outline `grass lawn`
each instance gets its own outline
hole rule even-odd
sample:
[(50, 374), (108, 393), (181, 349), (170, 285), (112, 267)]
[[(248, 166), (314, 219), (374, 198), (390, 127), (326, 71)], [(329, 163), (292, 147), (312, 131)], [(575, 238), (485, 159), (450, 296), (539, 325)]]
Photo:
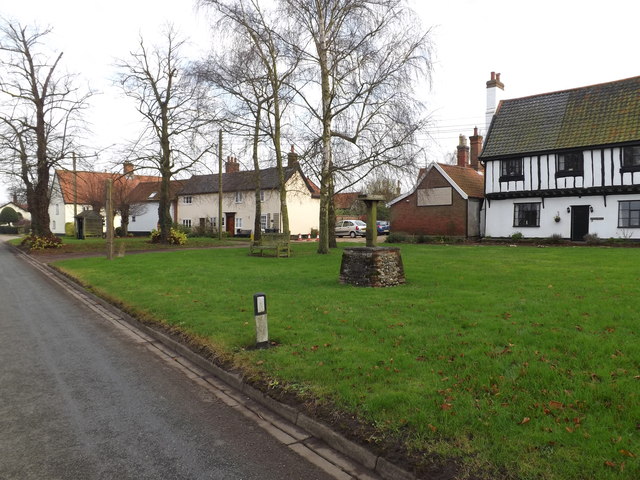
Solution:
[[(219, 249), (126, 256), (109, 262), (102, 257), (63, 261), (56, 265), (108, 297), (117, 298), (134, 310), (180, 327), (209, 342), (240, 367), (263, 376), (272, 385), (330, 402), (376, 426), (378, 432), (368, 439), (373, 445), (393, 438), (428, 465), (436, 453), (459, 462), (458, 476), (470, 473), (485, 478), (554, 479), (640, 479), (640, 322), (640, 248), (607, 248), (402, 245), (407, 285), (384, 290), (339, 285), (340, 249), (326, 256), (315, 255), (315, 244), (293, 245), (294, 257), (286, 259), (249, 257), (246, 249)], [(255, 292), (267, 293), (270, 336), (279, 346), (262, 352), (245, 348), (255, 343), (252, 298)]]

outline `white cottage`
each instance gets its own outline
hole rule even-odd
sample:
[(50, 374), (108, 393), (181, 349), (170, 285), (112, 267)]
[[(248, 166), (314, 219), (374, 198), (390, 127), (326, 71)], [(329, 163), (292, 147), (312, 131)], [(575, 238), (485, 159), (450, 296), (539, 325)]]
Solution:
[[(222, 178), (223, 204), (222, 226), (230, 235), (247, 234), (253, 233), (255, 217), (255, 200), (256, 178), (255, 171), (240, 171), (236, 158), (228, 157)], [(187, 227), (198, 227), (219, 226), (218, 211), (219, 178), (217, 173), (210, 175), (195, 175), (185, 182), (184, 186), (178, 197), (177, 222)], [(312, 229), (317, 229), (319, 216), (319, 190), (301, 171), (295, 159), (295, 154), (289, 154), (290, 163), (285, 170), (285, 181), (290, 230), (291, 235), (309, 234)], [(282, 219), (280, 202), (278, 169), (274, 167), (260, 170), (261, 202), (261, 225), (263, 230), (282, 231)]]
[[(106, 183), (109, 179), (113, 180), (113, 199), (115, 204), (131, 203), (130, 194), (140, 182), (152, 182), (157, 181), (159, 177), (135, 175), (131, 164), (126, 162), (122, 173), (56, 170), (53, 179), (50, 194), (49, 214), (50, 218), (50, 230), (57, 235), (65, 235), (65, 224), (74, 225), (74, 215), (89, 209), (100, 211), (104, 214)], [(120, 215), (116, 215), (114, 219), (114, 224), (117, 228), (121, 223)]]
[(640, 238), (640, 76), (596, 85), (515, 99), (501, 101), (492, 120), (480, 159), (485, 164), (485, 236), (506, 237), (518, 232), (527, 237), (543, 238), (555, 235), (581, 242), (587, 234), (596, 234), (601, 238)]

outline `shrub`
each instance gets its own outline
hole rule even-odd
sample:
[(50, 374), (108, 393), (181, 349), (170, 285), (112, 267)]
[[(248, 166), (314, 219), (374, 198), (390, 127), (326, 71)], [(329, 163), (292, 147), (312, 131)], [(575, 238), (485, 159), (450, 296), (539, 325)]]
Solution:
[(550, 244), (559, 244), (564, 242), (562, 235), (558, 234), (553, 234), (547, 238), (546, 242)]
[(512, 240), (516, 242), (523, 239), (524, 237), (524, 235), (520, 232), (514, 232), (510, 237)]
[(391, 232), (388, 236), (386, 242), (389, 243), (415, 243), (416, 239), (412, 236), (406, 233), (402, 232)]
[[(183, 232), (177, 230), (171, 227), (169, 234), (169, 240), (168, 238), (170, 244), (179, 245), (183, 245), (187, 243), (187, 234)], [(161, 238), (160, 231), (154, 230), (151, 233), (151, 243), (159, 243)]]
[(66, 223), (65, 224), (65, 235), (68, 237), (75, 237), (75, 227), (73, 222), (68, 222)]
[(18, 232), (18, 228), (14, 226), (7, 226), (4, 225), (0, 226), (0, 234), (17, 234)]
[(0, 224), (12, 224), (16, 222), (22, 218), (21, 214), (19, 214), (16, 210), (8, 206), (3, 208), (0, 212)]
[(431, 242), (431, 238), (429, 236), (422, 234), (418, 235), (415, 238), (416, 243), (420, 244), (429, 243)]
[(584, 236), (584, 240), (587, 244), (592, 245), (596, 245), (601, 243), (602, 241), (599, 237), (597, 233), (592, 233), (594, 234), (588, 234)]
[(42, 250), (52, 248), (57, 248), (61, 247), (62, 241), (60, 238), (54, 235), (43, 236), (29, 235), (22, 240), (21, 245), (22, 246), (30, 250)]
[(124, 229), (121, 227), (116, 227), (114, 232), (116, 237), (123, 237), (124, 235)]
[(311, 238), (317, 238), (319, 234), (319, 230), (315, 228), (311, 228), (310, 232)]

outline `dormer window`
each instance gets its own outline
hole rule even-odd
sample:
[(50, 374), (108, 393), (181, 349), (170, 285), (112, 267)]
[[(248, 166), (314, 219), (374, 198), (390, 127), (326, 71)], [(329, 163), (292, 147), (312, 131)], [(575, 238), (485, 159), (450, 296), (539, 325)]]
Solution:
[(582, 152), (567, 152), (569, 153), (558, 154), (556, 162), (556, 177), (581, 176), (584, 174), (584, 165)]
[(500, 176), (499, 181), (503, 182), (508, 181), (515, 181), (524, 180), (523, 169), (523, 158), (517, 158), (515, 159), (501, 160), (500, 164), (501, 172)]
[(623, 155), (621, 172), (631, 172), (640, 171), (640, 144), (635, 146), (624, 147), (623, 151)]

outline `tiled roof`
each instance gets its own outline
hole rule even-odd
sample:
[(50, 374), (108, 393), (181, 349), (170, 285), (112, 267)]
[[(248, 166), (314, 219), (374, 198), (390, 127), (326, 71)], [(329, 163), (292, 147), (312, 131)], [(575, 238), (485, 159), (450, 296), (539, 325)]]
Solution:
[(104, 195), (105, 189), (105, 181), (111, 178), (114, 183), (114, 188), (121, 195), (126, 195), (130, 192), (141, 182), (157, 181), (159, 177), (137, 175), (125, 176), (119, 173), (78, 171), (76, 172), (65, 170), (55, 170), (58, 177), (65, 205), (74, 203), (74, 175), (77, 192), (77, 202), (83, 204), (90, 204), (99, 196)]
[(438, 164), (446, 173), (469, 197), (480, 198), (484, 198), (484, 175), (472, 168), (440, 163)]
[[(138, 202), (157, 201), (161, 185), (160, 178), (156, 178), (154, 181), (146, 182), (140, 182), (133, 190), (130, 195), (131, 201)], [(170, 199), (174, 199), (178, 195), (185, 184), (187, 180), (171, 180), (170, 182), (169, 193)]]
[(333, 198), (334, 202), (334, 207), (337, 209), (344, 209), (346, 210), (351, 209), (358, 200), (358, 196), (359, 196), (361, 192), (347, 192), (341, 193), (334, 194)]
[[(186, 195), (218, 193), (218, 174), (210, 174), (208, 175), (195, 175), (186, 181), (180, 195)], [(246, 191), (255, 189), (255, 171), (239, 171), (241, 172), (223, 173), (222, 178), (223, 183), (222, 188), (224, 192)], [(260, 183), (261, 189), (266, 190), (278, 189), (279, 185), (278, 169), (274, 167), (260, 170)], [(294, 167), (285, 167), (285, 182), (289, 180), (298, 169)], [(305, 179), (307, 186), (312, 193), (316, 193), (317, 187), (311, 182)]]
[(508, 156), (540, 153), (550, 151), (640, 141), (640, 76), (628, 79), (568, 90), (502, 101), (494, 117), (480, 158), (484, 160)]

